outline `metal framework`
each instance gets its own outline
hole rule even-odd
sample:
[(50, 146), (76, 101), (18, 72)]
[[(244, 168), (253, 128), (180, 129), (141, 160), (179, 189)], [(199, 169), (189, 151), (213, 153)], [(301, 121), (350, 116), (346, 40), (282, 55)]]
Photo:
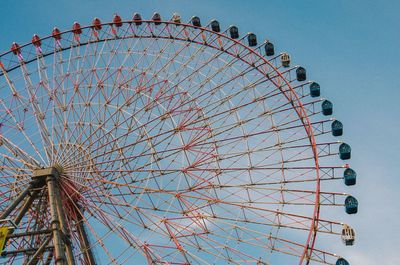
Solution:
[(13, 45), (12, 50), (0, 56), (0, 90), (2, 96), (0, 100), (0, 212), (3, 223), (12, 222), (0, 262), (20, 264), (200, 264), (305, 264), (314, 263), (335, 264), (340, 257), (318, 247), (317, 234), (331, 234), (339, 242), (343, 223), (323, 215), (324, 207), (336, 215), (343, 213), (332, 206), (342, 206), (347, 193), (326, 191), (340, 189), (341, 172), (350, 166), (338, 164), (335, 159), (340, 141), (331, 141), (331, 119), (323, 117), (319, 105), (323, 99), (311, 97), (309, 90), (310, 81), (298, 81), (295, 74), (298, 67), (282, 67), (279, 55), (263, 56), (264, 43), (248, 46), (247, 36), (235, 39), (228, 35), (229, 28), (222, 32), (214, 31), (210, 24), (203, 27), (177, 21), (139, 20), (91, 25), (85, 28), (76, 23), (72, 30), (58, 33), (22, 46)]

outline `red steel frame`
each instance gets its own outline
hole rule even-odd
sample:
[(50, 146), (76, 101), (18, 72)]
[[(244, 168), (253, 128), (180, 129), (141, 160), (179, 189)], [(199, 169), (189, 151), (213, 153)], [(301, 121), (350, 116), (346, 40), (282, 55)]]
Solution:
[[(264, 57), (255, 49), (250, 48), (241, 41), (233, 39), (222, 33), (214, 32), (206, 27), (196, 27), (190, 24), (176, 23), (169, 21), (162, 21), (160, 27), (170, 25), (178, 25), (187, 28), (191, 28), (200, 32), (199, 34), (205, 32), (212, 35), (219, 39), (225, 39), (233, 45), (239, 46), (257, 58), (256, 61), (260, 60), (279, 77), (277, 82), (275, 78), (269, 79), (273, 85), (280, 90), (285, 97), (292, 105), (302, 123), (307, 134), (314, 154), (315, 169), (317, 178), (316, 180), (314, 208), (311, 225), (303, 252), (300, 258), (299, 264), (309, 264), (311, 258), (313, 254), (316, 237), (320, 221), (319, 217), (320, 213), (320, 198), (321, 194), (320, 185), (320, 168), (318, 158), (318, 146), (315, 138), (312, 124), (307, 114), (307, 111), (301, 101), (296, 91), (291, 84), (283, 75), (276, 66), (273, 65), (269, 60)], [(176, 244), (178, 249), (182, 248), (179, 242), (175, 237), (169, 226), (167, 220), (164, 224)], [(3, 74), (19, 67), (19, 65), (13, 65), (12, 63), (6, 66), (2, 64)], [(190, 42), (200, 45), (204, 45), (218, 50), (224, 47), (213, 46), (212, 43), (196, 42), (193, 38)], [(252, 67), (254, 62), (246, 60), (247, 56), (238, 58)], [(142, 246), (148, 258), (150, 257), (150, 251), (146, 244)], [(24, 51), (34, 44), (25, 44), (19, 48)], [(153, 24), (156, 21), (148, 20), (141, 21), (148, 26)], [(0, 61), (12, 53), (11, 51), (0, 55)], [(257, 70), (267, 77), (270, 73), (258, 68)], [(130, 36), (125, 36), (122, 38), (138, 38), (142, 37), (134, 34)], [(109, 27), (114, 28), (108, 22), (101, 25), (105, 28)], [(93, 30), (91, 26), (82, 27), (82, 30)], [(64, 47), (60, 46), (60, 50), (66, 50), (72, 48), (69, 46)], [(57, 49), (52, 52), (42, 54), (44, 57), (53, 54)], [(61, 32), (61, 36), (65, 34), (73, 32), (73, 30)], [(234, 57), (234, 54), (225, 49), (224, 52)], [(20, 54), (18, 60), (23, 61), (25, 56)], [(278, 82), (283, 83), (289, 90), (285, 90)], [(190, 41), (182, 38), (174, 37), (174, 39), (184, 41)], [(124, 21), (123, 24), (129, 24), (134, 23), (133, 21)], [(53, 37), (49, 36), (42, 39), (43, 42)], [(25, 63), (36, 60), (36, 58), (28, 59)], [(162, 36), (153, 36), (153, 38), (165, 38)], [(79, 45), (82, 46), (86, 44), (79, 41)], [(206, 129), (204, 126), (199, 131)], [(321, 253), (329, 254), (322, 251), (318, 251)]]

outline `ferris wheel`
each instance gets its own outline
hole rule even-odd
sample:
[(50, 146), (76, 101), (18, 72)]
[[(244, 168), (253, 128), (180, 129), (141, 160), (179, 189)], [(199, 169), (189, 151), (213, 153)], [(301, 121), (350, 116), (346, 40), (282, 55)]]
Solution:
[(84, 27), (75, 22), (70, 30), (63, 32), (55, 28), (50, 36), (41, 38), (35, 34), (30, 44), (20, 45), (13, 43), (10, 51), (0, 55), (0, 238), (1, 264), (313, 264), (350, 265), (347, 260), (333, 252), (341, 240), (347, 245), (354, 244), (355, 234), (351, 226), (339, 221), (341, 213), (356, 214), (358, 206), (356, 198), (339, 190), (341, 185), (350, 186), (356, 184), (356, 172), (340, 160), (350, 159), (351, 147), (336, 138), (343, 134), (343, 123), (330, 117), (333, 111), (333, 103), (320, 97), (320, 84), (307, 80), (305, 67), (292, 66), (289, 53), (278, 53), (271, 41), (259, 41), (254, 33), (242, 34), (235, 25), (223, 30), (217, 19), (205, 24), (196, 15), (185, 24), (177, 13), (165, 21), (157, 12), (147, 21), (136, 12), (132, 19), (124, 21), (117, 14), (108, 24), (95, 17), (92, 24)]

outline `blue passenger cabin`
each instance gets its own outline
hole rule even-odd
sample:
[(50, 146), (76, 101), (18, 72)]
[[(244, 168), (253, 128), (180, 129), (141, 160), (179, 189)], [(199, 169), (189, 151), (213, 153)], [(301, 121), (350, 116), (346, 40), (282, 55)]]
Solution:
[(298, 67), (296, 70), (296, 75), (297, 81), (305, 81), (306, 79), (306, 69), (302, 67)]
[(345, 200), (345, 209), (347, 214), (353, 214), (357, 213), (358, 209), (358, 203), (357, 199), (352, 196), (347, 196)]
[(320, 95), (320, 85), (318, 83), (314, 82), (313, 81), (310, 85), (310, 93), (311, 97), (319, 97)]
[(216, 32), (220, 32), (220, 26), (218, 21), (216, 20), (212, 20), (211, 23), (211, 27), (212, 31)]
[(229, 29), (230, 36), (232, 39), (236, 39), (239, 38), (239, 32), (237, 27), (235, 26), (231, 26)]
[(351, 158), (351, 148), (348, 144), (344, 143), (342, 143), (339, 147), (339, 155), (340, 159), (345, 160), (347, 160)]
[(331, 125), (332, 135), (335, 136), (339, 136), (343, 135), (343, 125), (340, 121), (336, 120), (334, 121), (333, 121)]
[(197, 16), (193, 16), (191, 20), (191, 21), (193, 25), (193, 26), (200, 27), (201, 27), (201, 22), (199, 17)]
[(355, 171), (353, 169), (349, 168), (347, 168), (344, 172), (344, 181), (345, 185), (350, 186), (355, 185), (356, 183), (356, 179), (357, 175)]
[(249, 46), (252, 47), (257, 46), (257, 39), (255, 34), (253, 33), (249, 33), (247, 37)]
[(274, 51), (274, 47), (273, 43), (269, 42), (268, 41), (265, 45), (265, 50), (266, 56), (272, 56), (276, 53)]
[(333, 103), (328, 100), (324, 100), (322, 104), (322, 111), (323, 115), (328, 116), (328, 115), (332, 115), (333, 111)]
[(348, 261), (343, 258), (339, 258), (336, 262), (335, 265), (350, 265)]

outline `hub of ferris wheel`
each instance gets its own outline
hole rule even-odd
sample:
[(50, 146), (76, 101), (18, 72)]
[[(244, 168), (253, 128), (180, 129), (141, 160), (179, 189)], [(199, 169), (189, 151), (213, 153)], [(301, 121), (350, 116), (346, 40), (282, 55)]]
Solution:
[(236, 25), (223, 30), (216, 19), (204, 26), (196, 15), (184, 24), (180, 15), (174, 14), (170, 20), (163, 20), (158, 12), (147, 21), (136, 12), (130, 20), (124, 21), (115, 13), (112, 22), (102, 23), (98, 17), (86, 28), (75, 22), (70, 30), (63, 32), (55, 28), (49, 37), (41, 38), (35, 34), (30, 44), (20, 46), (14, 42), (9, 52), (0, 55), (0, 89), (3, 93), (0, 102), (0, 251), (5, 263), (70, 265), (75, 264), (147, 264), (151, 265), (194, 264), (309, 264), (350, 265), (346, 259), (327, 250), (318, 249), (319, 234), (341, 238), (346, 247), (355, 244), (355, 231), (351, 226), (322, 215), (334, 206), (344, 207), (346, 214), (355, 214), (358, 210), (358, 199), (346, 193), (330, 191), (331, 183), (338, 180), (348, 186), (355, 186), (357, 174), (348, 164), (335, 164), (334, 156), (347, 161), (351, 156), (351, 145), (328, 138), (343, 136), (343, 124), (338, 120), (325, 117), (333, 114), (333, 102), (320, 98), (321, 88), (317, 82), (307, 80), (306, 68), (292, 65), (293, 58), (286, 52), (276, 53), (276, 46), (268, 40), (260, 43), (253, 32), (241, 36)]

